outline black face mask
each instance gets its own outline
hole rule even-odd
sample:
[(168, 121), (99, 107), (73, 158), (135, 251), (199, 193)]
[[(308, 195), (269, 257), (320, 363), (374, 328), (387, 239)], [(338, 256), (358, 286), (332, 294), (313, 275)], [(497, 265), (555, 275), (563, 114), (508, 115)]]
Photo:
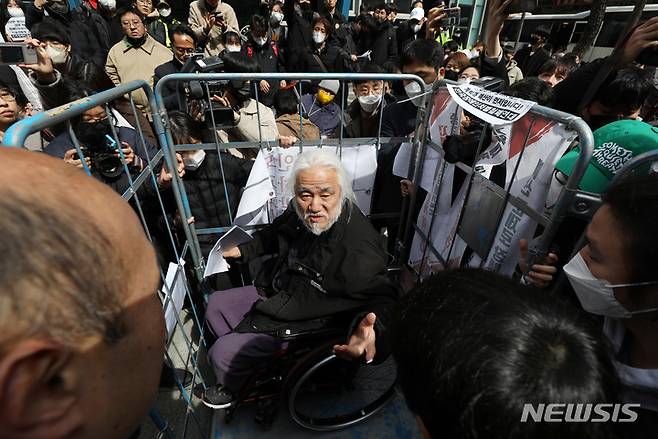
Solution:
[(454, 81), (458, 81), (459, 77), (459, 72), (458, 72), (451, 70), (447, 70), (444, 76), (445, 78), (446, 79)]
[(300, 7), (301, 11), (305, 13), (310, 11), (311, 7), (310, 3), (308, 2), (303, 2), (305, 3), (300, 3)]
[(142, 46), (145, 42), (147, 38), (147, 34), (145, 33), (141, 38), (135, 39), (130, 37), (126, 37), (127, 40), (132, 47), (138, 48)]

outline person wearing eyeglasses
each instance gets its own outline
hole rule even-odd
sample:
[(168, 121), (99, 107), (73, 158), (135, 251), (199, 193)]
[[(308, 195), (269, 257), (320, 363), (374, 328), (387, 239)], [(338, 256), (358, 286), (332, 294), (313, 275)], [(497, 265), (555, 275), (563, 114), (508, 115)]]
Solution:
[[(146, 32), (143, 16), (136, 11), (131, 9), (119, 14), (124, 34), (123, 40), (113, 46), (109, 53), (105, 67), (107, 74), (116, 86), (135, 80), (146, 80), (152, 88), (154, 72), (157, 67), (172, 59), (172, 52), (163, 45), (158, 42)], [(150, 106), (146, 95), (142, 89), (131, 92), (136, 105), (145, 116), (151, 121)]]
[[(193, 53), (197, 52), (197, 40), (195, 34), (189, 26), (183, 25), (178, 25), (171, 28), (169, 38), (172, 43), (173, 56), (171, 60), (157, 67), (154, 73), (154, 88), (160, 79), (169, 74), (180, 72), (183, 67)], [(166, 109), (169, 110), (177, 109), (179, 101), (178, 90), (180, 86), (181, 82), (170, 82), (164, 86), (162, 93)]]
[[(23, 117), (30, 115), (31, 110), (31, 106), (23, 93), (18, 89), (0, 79), (0, 144), (4, 140), (4, 136), (9, 127)], [(26, 140), (25, 147), (31, 150), (41, 150), (43, 146), (39, 132), (29, 136)]]

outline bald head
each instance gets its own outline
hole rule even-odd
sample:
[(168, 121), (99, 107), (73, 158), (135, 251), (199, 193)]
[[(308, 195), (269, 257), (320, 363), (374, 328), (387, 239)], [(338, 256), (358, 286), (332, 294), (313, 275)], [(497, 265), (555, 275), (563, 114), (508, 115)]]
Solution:
[(0, 265), (0, 346), (24, 335), (45, 332), (64, 343), (75, 343), (78, 337), (95, 333), (111, 339), (120, 336), (121, 324), (118, 318), (120, 297), (124, 289), (119, 276), (128, 266), (125, 256), (138, 252), (149, 256), (150, 249), (136, 216), (128, 204), (107, 186), (62, 161), (46, 156), (12, 148), (2, 150), (0, 164), (0, 233), (3, 237), (0, 247), (0, 254), (10, 255), (11, 262)]
[(162, 364), (165, 332), (161, 304), (156, 294), (159, 275), (154, 253), (134, 212), (112, 189), (68, 164), (42, 154), (0, 147), (0, 254), (4, 257), (0, 262), (0, 423), (7, 438), (53, 438), (68, 437), (121, 438), (129, 436), (145, 415), (155, 396)]

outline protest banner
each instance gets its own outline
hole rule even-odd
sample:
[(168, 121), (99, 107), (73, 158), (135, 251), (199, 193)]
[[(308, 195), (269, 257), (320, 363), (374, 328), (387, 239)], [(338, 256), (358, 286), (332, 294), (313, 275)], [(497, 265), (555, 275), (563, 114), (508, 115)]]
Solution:
[(7, 36), (9, 41), (14, 42), (21, 42), (29, 38), (30, 38), (30, 33), (25, 24), (25, 17), (11, 17), (7, 22), (5, 26), (5, 33)]
[[(511, 195), (526, 203), (529, 208), (541, 212), (544, 208), (555, 165), (575, 138), (577, 134), (561, 124), (532, 114), (528, 114), (517, 122), (494, 131), (494, 140), (490, 148), (482, 154), (476, 166), (476, 170), (486, 172), (486, 166), (500, 165), (504, 163), (506, 175), (505, 184)], [(538, 225), (519, 208), (508, 204), (505, 209), (490, 250), (484, 264), (478, 255), (474, 254), (468, 263), (469, 266), (482, 266), (486, 269), (510, 276), (515, 270), (520, 253), (519, 246), (520, 239), (532, 239)], [(527, 146), (523, 147), (527, 137)]]
[(476, 117), (495, 126), (512, 123), (517, 121), (527, 113), (536, 103), (534, 102), (504, 95), (486, 90), (482, 88), (468, 84), (462, 84), (458, 86), (452, 85), (447, 85), (450, 94), (459, 106)]

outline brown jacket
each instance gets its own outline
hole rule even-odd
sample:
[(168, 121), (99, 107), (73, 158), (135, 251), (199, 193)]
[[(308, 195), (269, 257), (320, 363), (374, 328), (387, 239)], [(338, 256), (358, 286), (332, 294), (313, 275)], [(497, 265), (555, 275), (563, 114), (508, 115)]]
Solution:
[[(240, 34), (239, 24), (235, 13), (232, 7), (228, 4), (220, 0), (214, 10), (210, 11), (207, 6), (205, 0), (195, 0), (190, 5), (188, 22), (200, 43), (206, 47), (204, 52), (206, 56), (214, 56), (219, 54), (224, 48), (222, 33), (226, 30), (232, 30)], [(207, 15), (209, 12), (220, 13), (224, 17), (225, 29), (217, 25), (214, 26), (207, 31), (208, 22)]]
[(306, 118), (302, 118), (302, 132), (300, 132), (300, 124), (299, 115), (286, 114), (279, 116), (276, 120), (277, 128), (281, 136), (293, 136), (303, 140), (312, 140), (320, 138), (320, 131), (318, 127)]

